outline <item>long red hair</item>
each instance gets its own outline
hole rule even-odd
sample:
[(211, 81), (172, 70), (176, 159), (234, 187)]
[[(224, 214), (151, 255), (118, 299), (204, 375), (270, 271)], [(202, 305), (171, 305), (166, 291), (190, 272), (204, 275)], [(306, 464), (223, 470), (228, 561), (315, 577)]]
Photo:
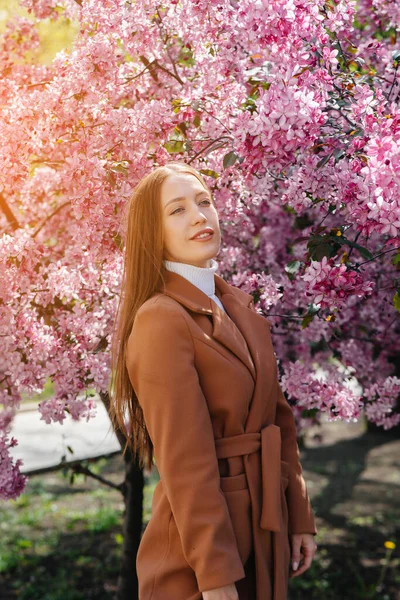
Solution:
[(142, 410), (130, 381), (126, 366), (126, 347), (137, 311), (144, 302), (156, 293), (164, 282), (163, 273), (164, 268), (163, 263), (164, 241), (160, 192), (164, 180), (173, 173), (189, 173), (195, 176), (208, 191), (207, 185), (201, 175), (197, 170), (183, 162), (173, 161), (154, 169), (139, 181), (128, 204), (124, 222), (126, 234), (124, 253), (124, 262), (121, 289), (112, 338), (111, 357), (111, 370), (112, 376), (109, 389), (110, 405), (110, 415), (114, 428), (119, 429), (127, 437), (123, 455), (128, 446), (137, 458), (139, 466), (151, 470), (153, 463), (153, 445), (147, 430)]

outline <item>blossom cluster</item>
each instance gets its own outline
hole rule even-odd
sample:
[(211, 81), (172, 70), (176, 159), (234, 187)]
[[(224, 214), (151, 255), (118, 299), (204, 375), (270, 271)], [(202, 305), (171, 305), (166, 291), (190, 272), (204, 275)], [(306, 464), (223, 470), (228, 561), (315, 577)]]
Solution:
[(373, 281), (364, 281), (360, 274), (353, 270), (348, 269), (345, 264), (335, 264), (336, 257), (327, 258), (325, 255), (320, 262), (312, 260), (310, 265), (306, 268), (303, 278), (305, 285), (304, 294), (312, 299), (314, 304), (323, 308), (338, 308), (345, 304), (349, 297), (354, 296), (363, 298), (371, 294), (375, 285)]
[[(96, 405), (88, 390), (106, 394), (110, 380), (110, 342), (123, 271), (124, 209), (137, 182), (154, 167), (174, 159), (189, 160), (205, 177), (218, 207), (223, 241), (218, 259), (223, 277), (254, 296), (256, 309), (270, 320), (283, 383), (301, 427), (308, 425), (309, 414), (327, 413), (331, 418), (358, 419), (363, 408), (368, 419), (388, 429), (399, 422), (395, 404), (398, 390), (395, 356), (398, 352), (398, 282), (400, 210), (400, 155), (399, 62), (394, 41), (400, 27), (398, 4), (375, 0), (302, 0), (182, 0), (156, 5), (150, 0), (129, 3), (124, 0), (20, 0), (33, 18), (10, 17), (0, 44), (0, 62), (4, 76), (0, 83), (0, 230), (0, 332), (3, 348), (0, 391), (1, 497), (15, 497), (25, 484), (12, 457), (11, 422), (24, 394), (37, 395), (51, 379), (55, 395), (38, 407), (44, 421), (62, 423), (67, 413), (74, 418), (94, 418)], [(41, 45), (38, 23), (44, 19), (75, 23), (77, 34), (70, 47), (61, 49), (46, 65), (34, 58)], [(343, 374), (344, 367), (361, 389), (356, 393)], [(316, 364), (326, 376), (316, 376)]]
[(22, 464), (22, 460), (20, 459), (14, 461), (10, 454), (9, 450), (18, 444), (17, 440), (13, 437), (10, 439), (8, 435), (2, 433), (0, 436), (0, 463), (1, 467), (0, 472), (0, 497), (6, 500), (15, 499), (24, 491), (26, 485), (27, 477), (20, 472), (20, 468)]

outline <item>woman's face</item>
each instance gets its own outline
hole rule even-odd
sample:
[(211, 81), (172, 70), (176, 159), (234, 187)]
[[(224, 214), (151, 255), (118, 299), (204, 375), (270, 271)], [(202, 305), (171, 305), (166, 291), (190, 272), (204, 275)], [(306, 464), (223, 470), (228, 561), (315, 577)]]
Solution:
[[(212, 201), (210, 193), (202, 185), (194, 175), (187, 173), (173, 173), (164, 180), (161, 189), (161, 206), (164, 231), (164, 259), (190, 264), (200, 267), (210, 267), (209, 259), (214, 257), (218, 254), (220, 246), (220, 231), (217, 211)], [(191, 239), (198, 233), (204, 229), (213, 229), (213, 235), (207, 239)]]

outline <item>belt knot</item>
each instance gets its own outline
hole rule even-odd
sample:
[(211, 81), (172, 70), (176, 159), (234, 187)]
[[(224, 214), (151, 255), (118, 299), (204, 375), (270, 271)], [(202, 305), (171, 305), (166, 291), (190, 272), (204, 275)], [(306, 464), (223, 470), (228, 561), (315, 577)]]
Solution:
[[(280, 532), (281, 510), (281, 439), (280, 428), (273, 424), (265, 426), (260, 432), (247, 433), (221, 438), (215, 440), (217, 457), (219, 459), (247, 455), (261, 450), (262, 505), (261, 509), (260, 526), (263, 529), (276, 532)], [(246, 472), (247, 486), (251, 486), (253, 482), (248, 480), (250, 475)]]

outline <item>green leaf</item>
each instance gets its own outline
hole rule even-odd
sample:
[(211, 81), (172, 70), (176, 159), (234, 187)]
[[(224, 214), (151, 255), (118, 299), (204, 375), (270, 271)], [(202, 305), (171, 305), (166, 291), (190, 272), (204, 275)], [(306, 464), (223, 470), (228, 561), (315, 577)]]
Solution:
[(177, 61), (177, 63), (183, 66), (192, 66), (196, 64), (193, 53), (189, 48), (183, 47), (180, 52)]
[(199, 128), (201, 123), (201, 120), (199, 114), (196, 114), (194, 118), (193, 123), (196, 128)]
[(308, 314), (302, 319), (301, 323), (302, 329), (305, 329), (314, 318), (314, 315)]
[(175, 153), (179, 153), (184, 151), (184, 141), (178, 140), (173, 140), (165, 143), (164, 146), (168, 153), (172, 154)]
[(399, 313), (400, 311), (400, 294), (397, 290), (393, 297), (393, 303), (395, 308)]
[(393, 265), (396, 265), (400, 263), (400, 252), (398, 253), (393, 257), (391, 262), (392, 262)]
[(290, 262), (285, 266), (285, 271), (288, 276), (289, 280), (292, 281), (295, 279), (295, 275), (298, 271), (302, 263), (299, 261), (295, 260)]
[(211, 177), (215, 179), (219, 178), (220, 176), (216, 171), (209, 169), (202, 169), (201, 168), (200, 173)]
[(185, 135), (188, 128), (188, 124), (184, 121), (177, 125), (177, 127), (182, 134)]
[(316, 246), (314, 250), (313, 254), (318, 261), (322, 261), (322, 258), (325, 257), (329, 258), (333, 255), (334, 251), (329, 244), (325, 243), (321, 243)]
[(352, 244), (359, 252), (362, 257), (368, 259), (366, 260), (370, 260), (373, 259), (373, 255), (369, 250), (364, 247), (360, 246), (357, 244)]
[(392, 60), (395, 62), (399, 62), (400, 60), (400, 51), (398, 50), (396, 50), (392, 52)]
[(297, 272), (302, 264), (301, 261), (295, 260), (294, 261), (290, 261), (285, 267), (285, 271), (288, 273), (293, 274)]
[(307, 247), (310, 247), (314, 245), (314, 246), (318, 244), (326, 241), (326, 236), (324, 236), (316, 234), (311, 237), (310, 237)]
[(327, 164), (331, 157), (332, 157), (333, 153), (330, 153), (322, 158), (317, 164), (317, 169), (322, 167), (326, 164)]
[(343, 245), (348, 245), (349, 247), (353, 247), (357, 249), (361, 256), (369, 260), (373, 259), (373, 254), (366, 248), (356, 243), (349, 240), (344, 236), (334, 236), (333, 238), (338, 244)]
[(33, 545), (32, 541), (27, 539), (18, 539), (17, 542), (18, 547), (23, 548), (31, 548)]
[(128, 170), (130, 161), (123, 160), (121, 161), (116, 161), (111, 164), (109, 168), (110, 171), (119, 173), (123, 173), (124, 175), (128, 175)]
[(314, 418), (319, 413), (319, 409), (317, 408), (313, 408), (311, 409), (303, 409), (301, 413), (301, 416), (304, 418)]
[(336, 149), (333, 153), (333, 154), (335, 158), (335, 164), (346, 154), (345, 150), (341, 149)]
[(236, 152), (232, 151), (230, 152), (224, 156), (223, 161), (223, 165), (224, 169), (229, 168), (227, 167), (233, 166), (238, 159), (239, 158)]

